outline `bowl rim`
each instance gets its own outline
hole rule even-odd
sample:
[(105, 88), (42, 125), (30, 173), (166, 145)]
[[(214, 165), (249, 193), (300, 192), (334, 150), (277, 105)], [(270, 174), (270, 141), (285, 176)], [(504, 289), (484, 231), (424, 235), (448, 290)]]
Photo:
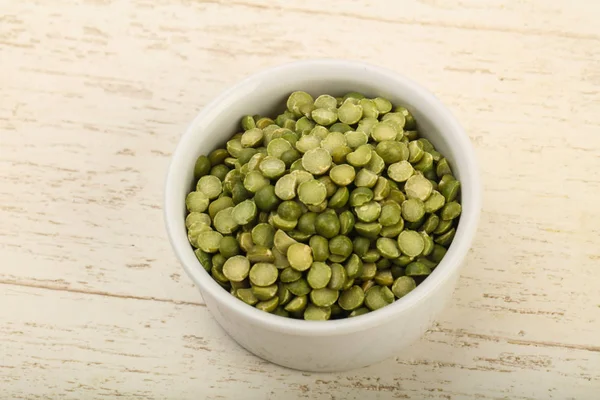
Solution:
[[(207, 292), (221, 305), (255, 325), (260, 325), (272, 331), (307, 336), (320, 336), (341, 335), (363, 330), (383, 324), (387, 320), (415, 306), (434, 294), (439, 287), (446, 282), (461, 265), (474, 239), (478, 225), (482, 199), (480, 175), (475, 152), (468, 136), (452, 113), (433, 94), (416, 82), (396, 72), (377, 66), (362, 62), (337, 59), (310, 59), (286, 63), (268, 68), (247, 77), (227, 89), (206, 105), (190, 124), (180, 138), (169, 164), (165, 182), (164, 203), (164, 220), (170, 243), (177, 257), (187, 274), (200, 289), (201, 293)], [(172, 187), (178, 177), (176, 161), (185, 150), (189, 141), (200, 122), (218, 112), (219, 106), (238, 91), (243, 92), (244, 88), (255, 87), (261, 80), (269, 78), (272, 74), (289, 72), (300, 73), (316, 68), (343, 68), (356, 70), (357, 74), (368, 71), (402, 86), (428, 104), (430, 108), (427, 112), (446, 126), (448, 131), (453, 131), (453, 139), (460, 151), (472, 190), (469, 191), (469, 208), (463, 210), (455, 238), (446, 255), (432, 274), (406, 296), (381, 309), (357, 317), (326, 321), (309, 321), (287, 318), (264, 312), (246, 304), (233, 296), (214, 281), (212, 277), (196, 262), (191, 263), (190, 252), (195, 262), (197, 260), (188, 242), (176, 241), (174, 218), (179, 218), (181, 204), (174, 204)]]

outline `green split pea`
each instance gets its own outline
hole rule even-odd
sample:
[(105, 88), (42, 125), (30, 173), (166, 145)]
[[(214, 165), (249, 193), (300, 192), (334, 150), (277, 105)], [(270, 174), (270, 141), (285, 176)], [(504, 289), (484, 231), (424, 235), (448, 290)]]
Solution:
[(298, 91), (290, 94), (281, 115), (246, 115), (241, 118), (240, 131), (231, 137), (223, 147), (198, 157), (193, 169), (195, 190), (186, 195), (185, 205), (188, 211), (185, 222), (189, 241), (199, 262), (218, 284), (241, 301), (260, 310), (285, 317), (315, 321), (356, 317), (382, 308), (407, 295), (419, 285), (442, 261), (456, 234), (461, 213), (460, 182), (453, 174), (450, 161), (437, 151), (432, 143), (420, 135), (418, 123), (408, 109), (381, 97), (370, 98), (354, 91), (338, 97), (324, 93), (315, 98), (309, 93)]

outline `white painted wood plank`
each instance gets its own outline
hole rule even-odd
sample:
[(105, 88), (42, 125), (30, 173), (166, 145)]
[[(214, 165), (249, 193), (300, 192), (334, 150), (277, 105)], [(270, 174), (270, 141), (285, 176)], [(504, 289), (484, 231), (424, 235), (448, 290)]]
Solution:
[(7, 398), (36, 398), (95, 399), (120, 397), (142, 399), (244, 398), (249, 399), (375, 399), (392, 398), (531, 399), (546, 398), (569, 399), (593, 399), (600, 386), (600, 348), (568, 347), (448, 330), (440, 323), (420, 341), (402, 354), (374, 366), (345, 373), (303, 373), (282, 368), (258, 359), (236, 345), (210, 317), (205, 307), (143, 300), (136, 300), (6, 285), (0, 285), (1, 304), (20, 304), (3, 310), (0, 316), (0, 382)]

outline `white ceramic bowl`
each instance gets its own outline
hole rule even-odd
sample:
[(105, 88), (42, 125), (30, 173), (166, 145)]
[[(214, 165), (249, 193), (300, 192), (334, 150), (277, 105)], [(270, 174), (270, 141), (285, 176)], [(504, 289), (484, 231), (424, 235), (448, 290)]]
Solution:
[[(275, 67), (249, 77), (223, 93), (207, 106), (194, 120), (182, 137), (173, 155), (167, 176), (164, 203), (167, 232), (175, 252), (187, 273), (199, 288), (208, 308), (216, 320), (235, 341), (257, 356), (283, 366), (306, 371), (339, 371), (365, 366), (395, 355), (422, 335), (451, 298), (464, 259), (475, 235), (481, 207), (481, 188), (476, 158), (468, 137), (457, 121), (440, 101), (423, 88), (405, 77), (381, 68), (361, 63), (337, 60), (309, 60)], [(274, 115), (274, 110), (281, 111), (288, 94), (296, 90), (303, 90), (315, 95), (324, 93), (339, 95), (352, 91), (388, 98), (393, 104), (406, 106), (417, 119), (420, 132), (434, 144), (450, 161), (455, 174), (462, 184), (462, 213), (455, 238), (443, 260), (427, 279), (407, 296), (382, 309), (355, 318), (322, 322), (288, 319), (260, 311), (243, 303), (221, 288), (199, 264), (187, 239), (185, 224), (185, 197), (193, 186), (193, 167), (197, 156), (210, 152), (239, 130), (240, 117), (249, 114)]]

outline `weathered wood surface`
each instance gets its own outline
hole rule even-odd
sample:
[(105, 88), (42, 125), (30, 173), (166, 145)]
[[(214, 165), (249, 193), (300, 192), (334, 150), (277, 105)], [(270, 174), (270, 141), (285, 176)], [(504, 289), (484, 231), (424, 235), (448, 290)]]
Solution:
[[(356, 399), (413, 398), (472, 399), (597, 399), (600, 392), (600, 110), (600, 3), (584, 1), (429, 0), (413, 1), (333, 1), (73, 0), (33, 1), (0, 0), (0, 390), (6, 399), (95, 399), (120, 397), (136, 399), (264, 398)], [(435, 92), (460, 119), (472, 138), (480, 160), (485, 190), (480, 230), (451, 305), (424, 338), (405, 353), (368, 368), (340, 374), (311, 374), (287, 370), (261, 361), (235, 345), (212, 320), (200, 296), (173, 256), (164, 232), (161, 209), (163, 181), (170, 154), (183, 130), (197, 112), (224, 88), (265, 67), (308, 57), (334, 57), (369, 61), (409, 75)]]

